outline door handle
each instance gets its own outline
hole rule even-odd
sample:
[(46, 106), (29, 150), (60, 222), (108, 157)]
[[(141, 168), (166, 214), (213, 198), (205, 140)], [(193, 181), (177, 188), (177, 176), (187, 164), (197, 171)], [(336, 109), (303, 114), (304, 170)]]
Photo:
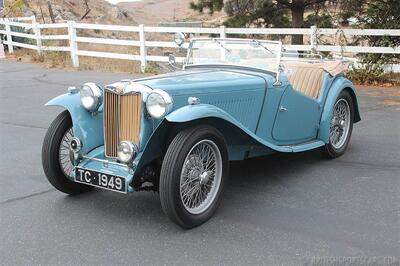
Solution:
[(281, 111), (283, 111), (287, 112), (288, 110), (286, 107), (282, 106), (280, 106), (279, 111), (283, 112)]

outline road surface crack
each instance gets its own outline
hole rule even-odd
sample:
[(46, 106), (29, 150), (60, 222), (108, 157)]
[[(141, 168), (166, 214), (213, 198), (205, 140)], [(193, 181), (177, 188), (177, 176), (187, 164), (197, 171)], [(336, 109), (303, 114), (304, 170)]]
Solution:
[(29, 198), (40, 195), (57, 190), (55, 188), (51, 188), (46, 190), (37, 192), (22, 196), (8, 199), (5, 200), (0, 202), (1, 205), (8, 203), (17, 201)]
[(15, 126), (19, 127), (32, 128), (42, 129), (47, 130), (47, 127), (44, 127), (32, 125), (27, 125), (14, 123), (1, 121), (0, 120), (0, 124)]

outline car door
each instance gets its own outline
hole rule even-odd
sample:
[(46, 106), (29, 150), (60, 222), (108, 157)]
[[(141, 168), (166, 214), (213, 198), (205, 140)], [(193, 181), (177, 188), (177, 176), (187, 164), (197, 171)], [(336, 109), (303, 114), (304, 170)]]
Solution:
[(316, 100), (301, 93), (293, 89), (291, 85), (288, 85), (285, 90), (279, 104), (272, 133), (272, 137), (279, 143), (288, 145), (301, 143), (316, 139), (318, 130), (320, 116), (321, 112), (319, 104)]

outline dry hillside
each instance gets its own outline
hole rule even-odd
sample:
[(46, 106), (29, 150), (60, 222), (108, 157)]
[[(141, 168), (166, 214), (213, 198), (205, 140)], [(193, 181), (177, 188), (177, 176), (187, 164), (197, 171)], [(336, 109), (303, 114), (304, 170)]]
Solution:
[(51, 11), (56, 22), (68, 20), (73, 20), (88, 23), (116, 24), (129, 25), (135, 25), (137, 24), (130, 12), (125, 10), (123, 11), (117, 6), (111, 4), (103, 0), (34, 0), (16, 0), (7, 5), (5, 11), (3, 11), (3, 16), (28, 16), (35, 15), (38, 21), (47, 23), (51, 23)]
[[(139, 24), (152, 25), (157, 25), (161, 23), (177, 21), (203, 21), (205, 25), (214, 24), (219, 24), (219, 20), (225, 15), (221, 12), (210, 16), (206, 14), (199, 14), (190, 9), (190, 0), (146, 0), (135, 3), (124, 3), (113, 5), (103, 0), (15, 0), (12, 12), (7, 15), (8, 17), (19, 16), (28, 16), (35, 15), (38, 22), (52, 23), (48, 2), (50, 2), (54, 20), (60, 22), (68, 20), (73, 20), (85, 23), (111, 24), (118, 25), (135, 25)], [(140, 62), (134, 61), (80, 56), (80, 68), (122, 72), (138, 72), (140, 68)], [(19, 60), (30, 60), (42, 63), (50, 67), (70, 68), (72, 63), (67, 52), (46, 52), (39, 56), (35, 50), (17, 49), (12, 56)], [(138, 47), (85, 43), (78, 43), (79, 50), (120, 53), (127, 54), (139, 54)], [(78, 36), (114, 38), (132, 40), (138, 40), (138, 34), (129, 32), (121, 32), (101, 30), (78, 30)], [(173, 40), (173, 34), (151, 34), (146, 34), (146, 40)], [(169, 52), (178, 52), (173, 49), (148, 48), (147, 53), (151, 55), (163, 55)], [(66, 29), (44, 29), (41, 34), (56, 35), (68, 34)], [(46, 46), (68, 46), (68, 41), (45, 41), (41, 43)], [(160, 63), (149, 63), (148, 72), (154, 72), (159, 71)]]
[(148, 25), (156, 25), (163, 22), (184, 21), (200, 21), (210, 23), (219, 23), (221, 19), (226, 15), (222, 12), (218, 12), (211, 16), (205, 13), (201, 14), (190, 9), (190, 2), (193, 0), (145, 0), (138, 2), (129, 2), (121, 3), (117, 5), (121, 10), (126, 11), (133, 14), (134, 18), (138, 23)]
[(9, 17), (16, 16), (28, 16), (35, 15), (38, 21), (48, 23), (52, 22), (51, 15), (51, 11), (56, 22), (68, 20), (73, 20), (88, 23), (131, 25), (143, 24), (148, 25), (157, 25), (161, 23), (177, 21), (200, 21), (209, 24), (219, 24), (225, 15), (223, 12), (218, 12), (211, 16), (207, 14), (200, 14), (190, 9), (190, 4), (191, 0), (145, 0), (138, 2), (127, 2), (113, 5), (103, 0), (15, 0), (8, 3), (6, 8), (0, 15)]

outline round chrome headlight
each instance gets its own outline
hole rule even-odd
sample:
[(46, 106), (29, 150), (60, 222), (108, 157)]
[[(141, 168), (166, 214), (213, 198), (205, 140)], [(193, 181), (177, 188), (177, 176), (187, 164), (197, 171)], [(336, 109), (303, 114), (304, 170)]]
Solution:
[(147, 111), (150, 115), (152, 117), (156, 119), (162, 118), (164, 116), (172, 109), (172, 99), (170, 95), (166, 92), (162, 90), (157, 89), (152, 91), (152, 93), (148, 95), (146, 102), (146, 107)]
[(102, 102), (102, 90), (94, 83), (86, 83), (81, 87), (80, 92), (80, 97), (82, 106), (87, 110), (92, 112), (97, 110), (101, 104)]
[(175, 32), (174, 38), (174, 42), (180, 47), (184, 44), (185, 40), (185, 35), (183, 33), (179, 32), (177, 32), (176, 34)]
[(118, 146), (118, 150), (117, 152), (119, 160), (124, 163), (128, 163), (130, 162), (136, 157), (138, 150), (137, 146), (129, 141), (122, 141)]

